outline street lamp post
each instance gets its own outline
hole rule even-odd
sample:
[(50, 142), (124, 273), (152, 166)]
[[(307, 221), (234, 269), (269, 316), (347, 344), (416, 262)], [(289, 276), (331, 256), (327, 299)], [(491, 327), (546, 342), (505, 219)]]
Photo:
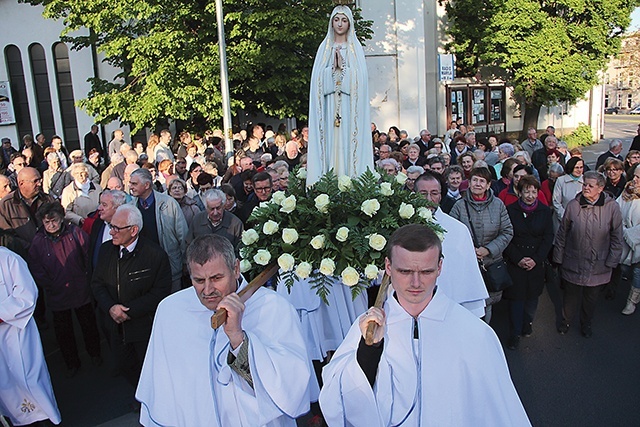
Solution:
[(226, 49), (224, 25), (222, 0), (216, 0), (216, 10), (218, 29), (218, 39), (220, 63), (220, 76), (223, 116), (223, 130), (225, 141), (225, 150), (227, 154), (233, 153), (232, 133), (230, 100), (226, 54)]

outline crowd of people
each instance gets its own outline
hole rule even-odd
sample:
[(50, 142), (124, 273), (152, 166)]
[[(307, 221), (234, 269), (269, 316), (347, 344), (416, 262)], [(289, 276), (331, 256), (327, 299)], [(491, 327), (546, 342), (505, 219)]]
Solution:
[[(287, 191), (289, 174), (296, 168), (307, 166), (308, 128), (288, 132), (283, 124), (275, 130), (258, 123), (234, 135), (234, 153), (225, 153), (223, 135), (218, 131), (198, 134), (182, 131), (174, 137), (166, 128), (146, 141), (125, 141), (123, 130), (116, 130), (107, 144), (100, 143), (97, 125), (84, 137), (84, 150), (67, 151), (59, 135), (47, 142), (42, 134), (24, 137), (18, 151), (7, 137), (2, 139), (0, 190), (0, 243), (25, 259), (38, 290), (32, 316), (40, 330), (48, 329), (50, 318), (70, 379), (82, 368), (72, 318), (75, 313), (92, 365), (103, 365), (100, 334), (104, 335), (117, 367), (135, 391), (144, 365), (166, 363), (155, 356), (153, 362), (145, 362), (155, 312), (163, 299), (195, 284), (194, 267), (204, 283), (218, 276), (204, 268), (214, 257), (224, 256), (231, 275), (230, 285), (242, 284), (234, 263), (242, 244), (242, 231), (251, 227), (250, 212), (278, 190)], [(384, 133), (371, 123), (374, 165), (386, 174), (406, 174), (406, 190), (424, 195), (433, 205), (434, 216), (466, 226), (464, 245), (471, 245), (487, 289), (486, 307), (465, 308), (490, 324), (493, 305), (505, 298), (509, 306), (509, 335), (506, 347), (516, 351), (522, 337), (531, 336), (539, 297), (547, 281), (557, 281), (564, 291), (563, 316), (557, 320), (557, 332), (565, 334), (577, 323), (584, 338), (591, 337), (596, 303), (601, 294), (612, 299), (623, 278), (632, 283), (623, 315), (632, 314), (640, 300), (640, 152), (634, 149), (622, 158), (622, 141), (614, 140), (591, 172), (582, 159), (580, 148), (569, 149), (550, 125), (539, 139), (533, 127), (524, 141), (500, 140), (498, 136), (479, 137), (471, 127), (453, 121), (445, 136), (435, 137), (425, 128), (415, 138), (394, 126)], [(234, 360), (248, 357), (243, 342), (255, 352), (266, 351), (259, 346), (260, 336), (243, 336), (229, 326), (227, 343), (233, 350), (232, 374), (251, 379), (251, 387), (261, 381)], [(508, 286), (496, 286), (491, 272), (500, 267), (510, 280)], [(160, 424), (147, 407), (142, 409), (147, 425)], [(303, 404), (296, 402), (288, 415), (301, 416)], [(224, 307), (231, 313), (244, 310), (225, 300)], [(262, 384), (260, 393), (271, 394), (270, 386)], [(372, 321), (381, 321), (380, 312), (372, 312)], [(193, 244), (210, 256), (194, 253)], [(5, 413), (16, 426), (20, 419)], [(143, 388), (138, 400), (152, 392)], [(0, 310), (0, 323), (9, 321)], [(218, 375), (229, 375), (220, 365)], [(287, 339), (301, 332), (294, 328)], [(206, 241), (212, 235), (224, 240)], [(427, 251), (435, 245), (428, 245), (418, 251)], [(176, 310), (168, 302), (165, 311)], [(218, 247), (227, 247), (221, 256)], [(154, 336), (164, 334), (154, 328)]]

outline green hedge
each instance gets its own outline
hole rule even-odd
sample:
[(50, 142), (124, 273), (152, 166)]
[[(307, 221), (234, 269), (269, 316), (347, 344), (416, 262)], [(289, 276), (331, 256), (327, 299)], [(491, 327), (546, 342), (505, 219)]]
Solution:
[(569, 149), (579, 146), (587, 146), (593, 144), (593, 140), (591, 127), (581, 122), (578, 127), (570, 134), (562, 138), (567, 144)]

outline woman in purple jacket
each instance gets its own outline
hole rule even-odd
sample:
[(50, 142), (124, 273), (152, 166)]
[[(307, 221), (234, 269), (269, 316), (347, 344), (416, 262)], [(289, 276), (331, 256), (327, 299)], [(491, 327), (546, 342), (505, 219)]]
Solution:
[(44, 223), (34, 238), (29, 250), (30, 268), (35, 281), (46, 290), (47, 305), (52, 311), (56, 338), (66, 365), (68, 378), (74, 377), (81, 365), (73, 327), (72, 314), (73, 310), (81, 327), (86, 349), (94, 365), (98, 366), (102, 364), (100, 352), (100, 339), (93, 307), (91, 301), (91, 295), (87, 271), (89, 238), (86, 233), (74, 225), (64, 223), (65, 211), (58, 202), (42, 204), (36, 215)]

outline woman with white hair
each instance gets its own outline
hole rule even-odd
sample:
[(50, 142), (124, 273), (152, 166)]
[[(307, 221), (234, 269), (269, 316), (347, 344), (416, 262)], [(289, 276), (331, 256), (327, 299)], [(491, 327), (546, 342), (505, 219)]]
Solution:
[(386, 174), (395, 176), (398, 172), (400, 167), (399, 163), (394, 159), (392, 158), (386, 158), (388, 159), (384, 159), (379, 162), (379, 167), (384, 170)]
[(88, 215), (97, 209), (99, 202), (99, 196), (102, 190), (101, 186), (93, 183), (89, 179), (89, 173), (88, 166), (82, 163), (72, 165), (71, 171), (72, 182), (63, 189), (61, 197), (61, 205), (65, 208), (66, 212), (65, 218), (76, 225), (81, 226)]
[(66, 183), (66, 176), (65, 172), (62, 168), (60, 160), (58, 156), (55, 152), (50, 152), (46, 156), (48, 167), (43, 173), (43, 191), (53, 197), (57, 200), (60, 199), (61, 195)]

